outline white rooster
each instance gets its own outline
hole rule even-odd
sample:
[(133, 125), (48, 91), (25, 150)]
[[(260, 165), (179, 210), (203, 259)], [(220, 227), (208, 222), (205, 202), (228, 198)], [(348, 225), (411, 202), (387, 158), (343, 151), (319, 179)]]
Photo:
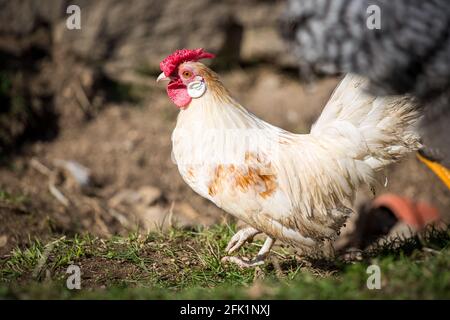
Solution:
[(370, 96), (364, 92), (365, 81), (355, 75), (347, 75), (338, 86), (309, 134), (294, 134), (269, 124), (249, 112), (233, 99), (216, 74), (198, 60), (215, 56), (200, 49), (192, 50), (185, 49), (177, 51), (160, 62), (162, 72), (157, 81), (168, 80), (167, 91), (169, 97), (180, 109), (176, 127), (172, 135), (173, 155), (181, 175), (188, 185), (199, 194), (250, 226), (239, 231), (233, 236), (226, 249), (230, 255), (258, 233), (263, 233), (268, 237), (258, 255), (252, 260), (227, 255), (223, 260), (236, 263), (242, 267), (251, 267), (262, 264), (277, 239), (305, 250), (320, 252), (324, 249), (325, 243), (335, 237), (350, 213), (356, 189), (363, 183), (370, 185), (375, 183), (375, 172), (420, 147), (419, 138), (412, 128), (419, 117), (408, 97), (383, 98)]

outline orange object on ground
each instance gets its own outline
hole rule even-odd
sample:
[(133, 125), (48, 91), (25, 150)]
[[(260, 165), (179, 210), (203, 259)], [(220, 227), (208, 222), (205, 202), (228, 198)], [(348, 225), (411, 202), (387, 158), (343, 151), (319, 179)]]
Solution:
[(410, 199), (393, 194), (385, 194), (378, 197), (373, 201), (372, 206), (375, 208), (384, 207), (390, 210), (400, 220), (418, 229), (422, 229), (428, 224), (436, 221), (440, 219), (438, 209), (424, 202), (415, 202)]

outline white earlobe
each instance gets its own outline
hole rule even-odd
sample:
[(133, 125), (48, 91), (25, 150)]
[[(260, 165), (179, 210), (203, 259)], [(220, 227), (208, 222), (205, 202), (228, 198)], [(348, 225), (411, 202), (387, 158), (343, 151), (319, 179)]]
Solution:
[(202, 96), (205, 93), (206, 89), (206, 85), (204, 81), (202, 80), (195, 80), (188, 84), (187, 89), (188, 93), (191, 98), (198, 98)]

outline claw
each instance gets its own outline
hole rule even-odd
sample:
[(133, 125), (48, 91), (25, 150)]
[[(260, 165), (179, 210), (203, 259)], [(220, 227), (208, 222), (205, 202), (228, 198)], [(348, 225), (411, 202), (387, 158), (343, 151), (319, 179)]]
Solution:
[(258, 266), (263, 265), (265, 261), (265, 259), (269, 253), (275, 241), (275, 240), (269, 237), (268, 236), (264, 244), (255, 258), (256, 259), (250, 260), (243, 258), (232, 256), (226, 256), (221, 259), (222, 264), (223, 263), (227, 263), (228, 262), (237, 264), (239, 267), (244, 268), (252, 268)]
[(258, 257), (250, 261), (249, 260), (245, 260), (242, 258), (234, 256), (226, 256), (221, 259), (222, 264), (223, 263), (233, 263), (237, 265), (242, 268), (251, 268), (265, 264), (264, 263), (264, 259), (262, 258), (258, 258)]
[(235, 251), (242, 247), (243, 244), (248, 241), (251, 241), (256, 234), (260, 233), (261, 232), (251, 227), (247, 227), (249, 228), (242, 229), (240, 230), (232, 237), (225, 250), (229, 254), (230, 254)]

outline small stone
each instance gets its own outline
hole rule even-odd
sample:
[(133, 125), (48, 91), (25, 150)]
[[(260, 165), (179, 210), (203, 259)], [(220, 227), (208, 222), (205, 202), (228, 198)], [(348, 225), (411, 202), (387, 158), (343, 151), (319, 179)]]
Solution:
[(6, 246), (7, 242), (8, 242), (8, 237), (5, 235), (1, 235), (0, 238), (0, 248)]
[(55, 164), (65, 169), (68, 174), (72, 177), (79, 186), (83, 188), (88, 187), (91, 183), (91, 174), (90, 170), (86, 167), (75, 161), (71, 160), (55, 160)]

